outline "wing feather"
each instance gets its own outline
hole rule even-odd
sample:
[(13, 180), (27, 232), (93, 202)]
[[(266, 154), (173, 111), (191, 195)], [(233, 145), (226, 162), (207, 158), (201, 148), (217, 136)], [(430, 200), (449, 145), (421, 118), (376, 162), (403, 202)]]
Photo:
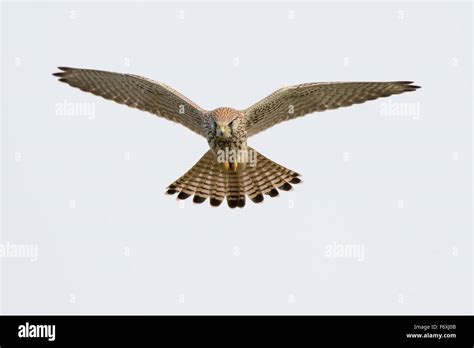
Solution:
[(145, 111), (178, 123), (205, 137), (205, 131), (203, 124), (205, 110), (204, 110), (187, 98), (175, 90), (165, 84), (135, 75), (88, 69), (80, 69), (65, 67), (59, 67), (61, 71), (52, 75), (59, 77), (59, 81), (64, 82), (83, 91), (91, 93), (116, 102), (122, 104)]
[(297, 85), (283, 88), (276, 91), (258, 102), (244, 111), (246, 118), (248, 136), (256, 134), (281, 122), (303, 116), (312, 113), (362, 103), (366, 101), (401, 93), (415, 90), (420, 87), (413, 85), (411, 81), (395, 81), (393, 82), (352, 82), (310, 83)]

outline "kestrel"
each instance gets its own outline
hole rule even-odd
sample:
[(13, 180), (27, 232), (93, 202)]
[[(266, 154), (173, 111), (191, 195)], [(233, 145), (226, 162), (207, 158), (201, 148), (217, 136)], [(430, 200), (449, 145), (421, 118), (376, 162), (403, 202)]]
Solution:
[(193, 203), (203, 203), (208, 197), (211, 206), (219, 206), (226, 198), (229, 208), (244, 207), (247, 195), (255, 204), (264, 201), (264, 194), (273, 197), (280, 195), (278, 190), (289, 191), (293, 185), (301, 182), (299, 174), (268, 159), (247, 145), (248, 138), (281, 122), (316, 112), (348, 106), (379, 98), (416, 90), (419, 86), (413, 85), (411, 81), (377, 82), (319, 82), (302, 84), (281, 88), (243, 111), (225, 107), (221, 107), (211, 111), (205, 110), (167, 85), (140, 76), (96, 70), (60, 67), (61, 72), (53, 74), (62, 82), (110, 100), (157, 115), (178, 123), (206, 138), (210, 148), (198, 162), (186, 173), (167, 187), (166, 193), (171, 195), (176, 194), (180, 201), (193, 195)]

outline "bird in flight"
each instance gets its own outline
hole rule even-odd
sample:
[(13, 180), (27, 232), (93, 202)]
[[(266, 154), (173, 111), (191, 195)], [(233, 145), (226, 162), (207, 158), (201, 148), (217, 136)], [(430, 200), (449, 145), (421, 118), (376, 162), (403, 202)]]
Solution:
[(208, 198), (211, 206), (219, 206), (226, 198), (229, 208), (244, 207), (247, 195), (254, 203), (261, 203), (265, 196), (275, 197), (279, 195), (279, 190), (286, 191), (292, 189), (292, 185), (301, 183), (300, 174), (284, 167), (265, 157), (246, 144), (248, 138), (281, 122), (317, 112), (358, 104), (370, 100), (416, 90), (419, 86), (413, 85), (411, 81), (377, 82), (325, 82), (307, 83), (281, 88), (243, 111), (225, 107), (220, 107), (211, 111), (205, 110), (172, 88), (162, 83), (135, 75), (96, 70), (59, 67), (61, 71), (53, 74), (61, 81), (85, 91), (156, 115), (181, 124), (206, 139), (210, 148), (195, 165), (182, 176), (167, 187), (166, 193), (172, 195), (176, 194), (179, 201), (193, 196), (193, 203), (203, 203)]

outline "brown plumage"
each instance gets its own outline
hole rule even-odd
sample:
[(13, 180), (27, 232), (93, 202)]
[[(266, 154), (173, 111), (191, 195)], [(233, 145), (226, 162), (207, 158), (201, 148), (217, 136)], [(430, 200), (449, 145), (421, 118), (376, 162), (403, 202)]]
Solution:
[[(248, 165), (245, 170), (241, 173), (233, 171), (226, 171), (221, 164), (219, 164), (213, 151), (209, 150), (190, 170), (168, 187), (167, 193), (172, 195), (177, 193), (177, 198), (181, 200), (193, 196), (193, 202), (197, 203), (201, 203), (209, 198), (211, 206), (219, 206), (226, 197), (230, 208), (243, 207), (247, 196), (255, 203), (261, 203), (264, 199), (264, 195), (268, 195), (274, 197), (278, 195), (278, 190), (288, 191), (292, 189), (292, 184), (296, 184), (301, 182), (299, 174), (284, 167), (270, 160), (259, 153), (255, 152), (257, 156), (256, 166)], [(249, 147), (249, 151), (256, 151)]]
[(312, 113), (363, 103), (363, 102), (406, 92), (414, 91), (420, 87), (412, 84), (412, 81), (397, 81), (393, 82), (327, 82), (309, 83), (281, 88), (250, 107), (246, 111), (248, 136), (254, 135), (283, 121), (292, 119)]
[(245, 110), (236, 110), (227, 107), (206, 111), (170, 87), (162, 83), (134, 75), (86, 69), (62, 68), (60, 72), (54, 74), (59, 80), (77, 88), (132, 107), (152, 113), (178, 123), (203, 136), (207, 139), (210, 149), (188, 172), (167, 187), (167, 194), (176, 195), (179, 200), (186, 199), (192, 196), (195, 203), (204, 203), (208, 198), (211, 206), (219, 206), (226, 198), (228, 206), (232, 208), (245, 206), (247, 196), (255, 203), (263, 202), (265, 194), (271, 197), (279, 196), (279, 191), (289, 191), (293, 185), (301, 182), (300, 175), (270, 160), (251, 148), (247, 146), (247, 138), (279, 123), (318, 111), (328, 110), (360, 103), (378, 98), (415, 90), (419, 87), (408, 81), (382, 82), (353, 82), (311, 83), (282, 88), (271, 94)]

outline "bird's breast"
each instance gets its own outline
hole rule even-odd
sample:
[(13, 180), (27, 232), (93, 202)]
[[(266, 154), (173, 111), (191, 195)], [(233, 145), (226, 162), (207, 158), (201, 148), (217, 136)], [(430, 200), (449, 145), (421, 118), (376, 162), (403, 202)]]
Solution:
[(240, 139), (242, 138), (232, 136), (231, 138), (217, 137), (211, 138), (209, 141), (209, 146), (216, 154), (222, 151), (228, 151), (232, 150), (233, 151), (242, 150), (246, 149), (246, 139)]

